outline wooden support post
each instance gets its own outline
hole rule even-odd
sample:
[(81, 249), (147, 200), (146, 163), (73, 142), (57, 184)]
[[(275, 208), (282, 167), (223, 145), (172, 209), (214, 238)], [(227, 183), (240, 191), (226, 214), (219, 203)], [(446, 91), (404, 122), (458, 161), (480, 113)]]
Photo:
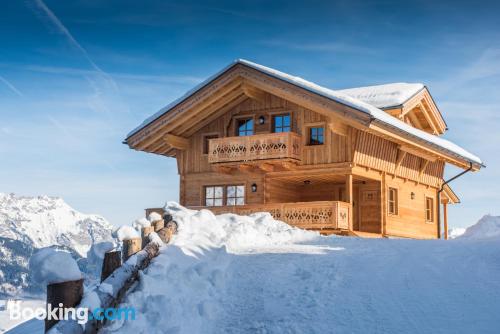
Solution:
[[(444, 239), (447, 240), (448, 238), (448, 221), (447, 206), (447, 202), (444, 202), (443, 205), (443, 213), (444, 231)], [(440, 205), (439, 202), (438, 205)]]
[(123, 245), (122, 254), (123, 262), (127, 261), (129, 257), (141, 250), (142, 240), (141, 238), (131, 238), (133, 239), (129, 239), (123, 240)]
[(380, 182), (381, 188), (380, 187), (381, 194), (380, 198), (381, 200), (381, 232), (382, 236), (386, 236), (387, 213), (387, 194), (386, 179), (386, 175), (384, 172), (382, 175), (381, 184)]
[(109, 251), (104, 254), (104, 257), (102, 265), (101, 276), (101, 282), (103, 281), (113, 273), (115, 269), (116, 269), (121, 266), (121, 255), (120, 251)]
[[(47, 309), (50, 304), (52, 309), (61, 307), (65, 308), (69, 308), (77, 306), (80, 302), (82, 298), (83, 294), (83, 279), (77, 280), (51, 284), (47, 285), (47, 295), (46, 299), (47, 305)], [(52, 319), (51, 320), (45, 319), (45, 333), (59, 321)], [(59, 269), (64, 270), (64, 267)]]
[(346, 188), (345, 192), (346, 202), (349, 203), (348, 227), (348, 228), (351, 232), (353, 229), (353, 175), (351, 174), (347, 174), (346, 177), (346, 181), (345, 188)]
[(152, 232), (154, 232), (154, 226), (146, 226), (142, 228), (141, 233), (142, 245), (142, 249), (144, 249), (148, 243), (149, 241), (149, 234)]

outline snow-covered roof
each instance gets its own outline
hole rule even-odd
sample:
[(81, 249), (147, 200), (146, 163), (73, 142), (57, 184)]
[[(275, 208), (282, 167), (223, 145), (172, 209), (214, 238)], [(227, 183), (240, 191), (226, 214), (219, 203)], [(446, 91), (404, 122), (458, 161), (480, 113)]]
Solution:
[(340, 92), (379, 108), (386, 108), (400, 106), (422, 90), (425, 86), (421, 83), (388, 83), (390, 84), (375, 85), (371, 86), (351, 88), (350, 89), (336, 90)]
[(480, 158), (448, 140), (428, 133), (419, 129), (413, 127), (390, 115), (382, 110), (372, 105), (351, 96), (340, 90), (332, 90), (321, 86), (301, 78), (287, 74), (271, 68), (242, 59), (238, 59), (191, 90), (180, 98), (174, 101), (147, 119), (138, 127), (129, 133), (127, 139), (172, 109), (200, 89), (208, 84), (230, 68), (238, 64), (244, 65), (254, 69), (260, 72), (284, 81), (309, 91), (368, 114), (374, 122), (380, 123), (391, 128), (396, 131), (411, 137), (415, 140), (426, 144), (440, 151), (443, 151), (456, 157), (464, 159), (471, 163), (483, 165)]

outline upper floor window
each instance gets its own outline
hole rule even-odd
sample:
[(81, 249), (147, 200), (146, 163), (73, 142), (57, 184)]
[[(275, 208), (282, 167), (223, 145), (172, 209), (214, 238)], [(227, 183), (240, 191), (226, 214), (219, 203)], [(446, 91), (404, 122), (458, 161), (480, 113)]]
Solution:
[(398, 213), (398, 190), (395, 188), (389, 188), (388, 193), (388, 213), (393, 215), (397, 215)]
[(209, 150), (209, 141), (210, 139), (214, 139), (220, 137), (216, 134), (211, 134), (209, 135), (204, 135), (203, 140), (203, 154), (208, 154)]
[(311, 145), (320, 145), (324, 144), (324, 128), (322, 127), (310, 127), (309, 130), (309, 137), (308, 144)]
[(273, 132), (277, 133), (284, 132), (290, 132), (291, 130), (291, 119), (290, 114), (280, 114), (282, 115), (277, 115), (273, 116)]
[(431, 197), (427, 197), (425, 198), (426, 204), (425, 202), (426, 210), (426, 221), (429, 222), (433, 222), (434, 218), (433, 219), (434, 215), (433, 200)]
[(254, 121), (251, 117), (250, 119), (243, 119), (237, 120), (237, 135), (240, 136), (249, 136), (254, 134)]
[(222, 206), (223, 204), (224, 192), (224, 187), (222, 186), (206, 186), (205, 189), (205, 205), (208, 206)]

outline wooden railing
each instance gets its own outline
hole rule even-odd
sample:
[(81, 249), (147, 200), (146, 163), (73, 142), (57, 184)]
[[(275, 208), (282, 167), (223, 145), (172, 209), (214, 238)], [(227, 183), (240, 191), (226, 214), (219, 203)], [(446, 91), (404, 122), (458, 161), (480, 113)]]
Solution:
[(208, 162), (212, 163), (231, 162), (276, 159), (282, 159), (287, 158), (297, 160), (301, 160), (301, 138), (298, 134), (290, 132), (284, 132), (282, 133), (277, 133), (261, 134), (249, 136), (218, 138), (209, 140)]
[(350, 208), (349, 203), (338, 201), (318, 201), (316, 202), (275, 203), (269, 204), (234, 206), (212, 207), (193, 207), (193, 209), (200, 209), (202, 208), (210, 210), (215, 214), (230, 213), (235, 213), (241, 215), (247, 215), (258, 212), (269, 212), (276, 220), (280, 220), (290, 225), (306, 229), (313, 229), (317, 230), (326, 229), (343, 229), (347, 230), (349, 227), (349, 220)]

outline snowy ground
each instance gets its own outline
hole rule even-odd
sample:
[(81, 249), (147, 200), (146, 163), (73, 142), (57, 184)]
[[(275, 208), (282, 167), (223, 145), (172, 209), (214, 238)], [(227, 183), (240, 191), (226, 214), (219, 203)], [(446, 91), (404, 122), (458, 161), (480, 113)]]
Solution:
[(104, 329), (105, 333), (363, 333), (498, 333), (500, 322), (500, 241), (497, 237), (480, 240), (458, 239), (449, 241), (433, 240), (364, 239), (340, 237), (322, 237), (314, 233), (294, 229), (285, 224), (274, 221), (268, 214), (257, 214), (250, 217), (223, 215), (216, 218), (208, 211), (190, 211), (171, 206), (174, 219), (180, 223), (180, 230), (172, 245), (165, 248), (143, 275), (135, 291), (130, 293), (125, 304), (136, 308), (136, 320), (116, 321)]

